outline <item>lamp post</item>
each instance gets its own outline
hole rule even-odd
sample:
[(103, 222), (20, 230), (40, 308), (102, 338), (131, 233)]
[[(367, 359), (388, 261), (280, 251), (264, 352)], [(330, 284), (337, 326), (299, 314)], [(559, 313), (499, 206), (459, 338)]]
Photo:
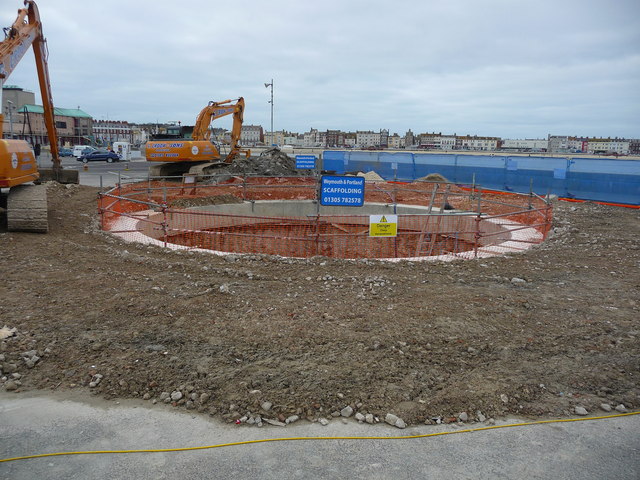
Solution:
[(14, 104), (11, 100), (7, 100), (9, 117), (10, 125), (10, 138), (12, 139), (14, 138), (13, 131), (12, 113), (13, 107), (14, 109)]
[(270, 135), (272, 146), (274, 142), (273, 120), (273, 109), (274, 105), (273, 98), (273, 80), (272, 78), (270, 83), (266, 83), (264, 84), (265, 88), (269, 88), (270, 86), (271, 91), (271, 95), (269, 103), (271, 104), (271, 131)]

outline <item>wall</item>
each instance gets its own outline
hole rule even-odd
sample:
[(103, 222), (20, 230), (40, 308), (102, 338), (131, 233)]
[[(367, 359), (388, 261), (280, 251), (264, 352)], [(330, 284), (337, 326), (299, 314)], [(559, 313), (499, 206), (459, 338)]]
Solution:
[(529, 192), (531, 183), (535, 192), (541, 195), (554, 194), (562, 197), (636, 205), (640, 205), (640, 160), (628, 160), (531, 156), (469, 155), (414, 153), (398, 153), (351, 151), (324, 151), (322, 157), (323, 170), (333, 171), (337, 173), (374, 171), (387, 180), (412, 181), (432, 173), (439, 173), (451, 181), (460, 184), (470, 184), (474, 181), (484, 188), (517, 192)]

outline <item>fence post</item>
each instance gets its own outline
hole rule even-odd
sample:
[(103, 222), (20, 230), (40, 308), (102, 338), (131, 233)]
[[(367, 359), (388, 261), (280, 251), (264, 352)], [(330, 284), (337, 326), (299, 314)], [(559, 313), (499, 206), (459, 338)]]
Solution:
[(316, 218), (316, 233), (315, 238), (316, 236), (315, 245), (315, 256), (319, 256), (319, 245), (320, 229), (319, 225), (320, 215), (321, 214), (317, 213)]
[(246, 201), (246, 190), (247, 186), (246, 181), (246, 172), (244, 172), (243, 175), (243, 180), (242, 189), (243, 187), (242, 194), (242, 200), (245, 201)]
[(100, 216), (100, 218), (101, 230), (104, 231), (105, 229), (104, 209), (103, 205), (104, 197), (102, 191), (98, 192), (99, 204), (98, 212)]
[(480, 226), (481, 216), (479, 212), (475, 219), (476, 223), (476, 231), (474, 237), (474, 259), (477, 259), (478, 255), (479, 240), (481, 236), (480, 233)]
[(530, 181), (530, 189), (528, 203), (528, 209), (530, 210), (532, 209), (533, 193), (533, 178), (531, 178)]
[(167, 214), (167, 207), (166, 202), (162, 205), (163, 219), (162, 227), (163, 231), (163, 236), (164, 246), (166, 249), (167, 245), (167, 233), (168, 229)]

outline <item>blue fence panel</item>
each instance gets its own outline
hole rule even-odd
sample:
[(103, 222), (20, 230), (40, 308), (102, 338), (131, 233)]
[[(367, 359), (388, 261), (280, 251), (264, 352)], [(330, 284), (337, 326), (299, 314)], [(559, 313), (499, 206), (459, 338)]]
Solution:
[(347, 152), (341, 151), (324, 151), (322, 155), (322, 170), (334, 171), (337, 173), (344, 173), (347, 160)]
[(382, 177), (386, 179), (395, 179), (405, 181), (411, 181), (415, 179), (415, 171), (413, 154), (400, 152), (396, 153), (388, 153), (384, 152), (380, 154), (381, 162), (391, 164), (392, 173), (391, 177)]
[(499, 157), (487, 155), (457, 155), (456, 158), (457, 163), (455, 181), (456, 183), (472, 184), (475, 178), (475, 183), (481, 185), (485, 188), (494, 189), (503, 189), (504, 185), (504, 174), (505, 162), (504, 157)]
[(567, 182), (567, 196), (582, 199), (640, 205), (640, 161), (628, 160), (605, 160), (586, 158), (576, 158), (571, 161)]
[(551, 193), (558, 195), (563, 195), (566, 190), (566, 173), (569, 166), (567, 158), (545, 157), (521, 157), (515, 156), (508, 159), (506, 164), (504, 186), (501, 188), (508, 191), (521, 192), (528, 192), (532, 186), (534, 192), (544, 195)]
[(432, 173), (439, 173), (449, 180), (455, 183), (456, 170), (455, 172), (456, 162), (456, 156), (449, 154), (422, 154), (419, 153), (413, 154), (414, 158), (415, 172), (415, 179), (424, 177)]
[(470, 184), (474, 181), (485, 188), (527, 193), (532, 186), (535, 192), (542, 195), (548, 193), (580, 199), (640, 205), (640, 160), (619, 160), (588, 158), (575, 158), (528, 156), (410, 153), (324, 151), (323, 156), (323, 169), (339, 173), (360, 171), (365, 172), (374, 171), (387, 180), (412, 181), (432, 173), (439, 173), (451, 181), (461, 184)]

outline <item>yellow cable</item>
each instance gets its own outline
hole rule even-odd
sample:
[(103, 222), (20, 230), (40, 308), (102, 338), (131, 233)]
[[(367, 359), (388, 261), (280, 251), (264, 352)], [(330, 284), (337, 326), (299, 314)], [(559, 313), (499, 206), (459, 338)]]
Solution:
[(62, 452), (40, 454), (0, 459), (0, 463), (28, 459), (59, 456), (74, 455), (111, 454), (134, 453), (155, 453), (192, 451), (251, 444), (271, 442), (294, 441), (325, 440), (394, 440), (413, 439), (490, 430), (505, 428), (527, 426), (543, 424), (599, 420), (640, 414), (640, 411), (605, 416), (565, 419), (543, 420), (531, 422), (489, 426), (417, 435), (395, 436), (346, 436), (324, 437), (292, 437), (252, 440), (204, 446), (158, 449), (114, 450)]

